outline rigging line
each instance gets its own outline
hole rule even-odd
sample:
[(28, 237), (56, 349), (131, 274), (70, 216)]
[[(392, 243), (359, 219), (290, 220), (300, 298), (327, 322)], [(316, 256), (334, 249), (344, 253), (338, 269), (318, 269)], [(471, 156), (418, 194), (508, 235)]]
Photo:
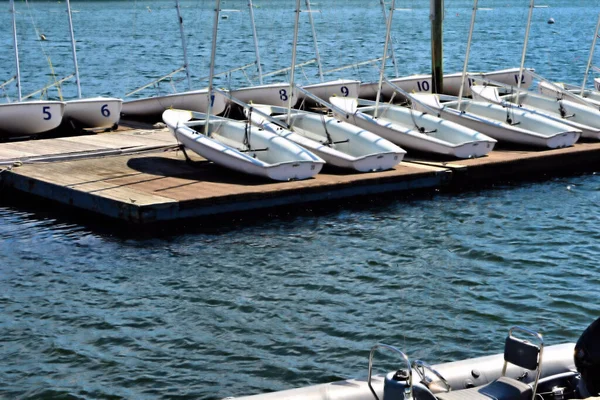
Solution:
[(325, 116), (323, 115), (321, 115), (321, 121), (323, 125), (327, 140), (324, 144), (329, 147), (332, 147), (333, 143), (333, 140), (328, 130), (326, 125)]
[(59, 97), (62, 102), (62, 94), (58, 85), (57, 80), (49, 55), (47, 55), (44, 49), (43, 41), (38, 39), (41, 37), (38, 29), (29, 4), (28, 0), (25, 0), (31, 22), (36, 33), (36, 40), (39, 42), (42, 53), (46, 58), (48, 62), (51, 72), (51, 76), (54, 81), (55, 85), (57, 85), (57, 89)]

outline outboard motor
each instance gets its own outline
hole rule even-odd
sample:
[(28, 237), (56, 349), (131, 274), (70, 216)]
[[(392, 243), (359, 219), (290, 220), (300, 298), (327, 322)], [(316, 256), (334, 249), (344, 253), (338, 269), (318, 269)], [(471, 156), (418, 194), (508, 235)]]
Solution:
[(385, 378), (383, 400), (407, 400), (411, 393), (411, 381), (410, 372), (401, 368), (400, 370), (388, 373)]
[(574, 359), (575, 365), (582, 378), (583, 384), (590, 396), (600, 396), (600, 318), (598, 318), (583, 332), (576, 344), (574, 354)]

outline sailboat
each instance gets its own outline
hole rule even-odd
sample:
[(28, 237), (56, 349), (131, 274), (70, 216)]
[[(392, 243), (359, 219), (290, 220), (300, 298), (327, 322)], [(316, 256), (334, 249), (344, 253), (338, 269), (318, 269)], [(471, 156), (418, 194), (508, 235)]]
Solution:
[(0, 138), (5, 139), (25, 137), (30, 137), (53, 129), (59, 126), (62, 120), (65, 106), (65, 102), (44, 100), (23, 102), (22, 99), (18, 45), (16, 29), (16, 13), (14, 5), (14, 0), (10, 0), (13, 29), (13, 41), (15, 57), (16, 71), (16, 78), (18, 93), (18, 102), (0, 104)]
[(586, 82), (591, 68), (592, 69), (600, 73), (600, 68), (592, 65), (594, 53), (598, 36), (600, 31), (600, 13), (594, 34), (586, 69), (581, 87), (561, 82), (560, 83), (542, 82), (538, 86), (540, 93), (548, 96), (560, 98), (567, 94), (571, 98), (579, 99), (584, 103), (596, 108), (600, 109), (600, 78), (594, 78), (594, 90), (586, 90)]
[(67, 101), (65, 107), (63, 118), (71, 121), (79, 127), (84, 128), (116, 128), (120, 119), (120, 115), (123, 101), (117, 98), (96, 97), (92, 98), (82, 98), (82, 94), (79, 73), (76, 50), (76, 45), (73, 28), (70, 0), (66, 1), (71, 41), (72, 55), (74, 64), (77, 87), (78, 99)]
[[(476, 130), (501, 141), (546, 148), (558, 148), (571, 146), (580, 138), (581, 130), (560, 122), (555, 121), (524, 109), (506, 104), (501, 105), (478, 101), (462, 99), (462, 89), (467, 78), (467, 70), (470, 47), (477, 9), (478, 0), (475, 0), (473, 10), (463, 70), (462, 81), (458, 98), (443, 95), (419, 93), (411, 94), (411, 98), (419, 101), (413, 102), (414, 107), (423, 111), (433, 109), (441, 117)], [(517, 96), (520, 91), (522, 79), (520, 77), (524, 76), (524, 63), (534, 2), (531, 0), (527, 27), (519, 72), (517, 78)]]
[[(253, 35), (258, 73), (260, 85), (240, 88), (230, 90), (232, 96), (246, 103), (255, 104), (266, 104), (278, 107), (286, 107), (291, 103), (292, 107), (297, 106), (300, 102), (308, 100), (302, 93), (298, 91), (288, 82), (284, 83), (280, 82), (278, 83), (264, 84), (262, 70), (260, 67), (260, 60), (258, 40), (254, 19), (252, 0), (248, 0), (248, 4)], [(309, 0), (305, 0), (308, 15), (309, 15), (317, 63), (320, 79), (319, 83), (306, 85), (302, 88), (320, 98), (327, 98), (334, 95), (345, 97), (358, 95), (358, 91), (361, 81), (345, 79), (341, 79), (330, 81), (324, 81), (322, 71), (311, 8)], [(297, 15), (302, 11), (298, 3), (296, 10)]]
[(225, 98), (218, 93), (214, 93), (210, 95), (208, 89), (192, 90), (191, 85), (190, 70), (187, 55), (187, 50), (183, 26), (183, 19), (180, 11), (179, 0), (175, 1), (180, 30), (183, 52), (184, 63), (183, 67), (152, 82), (128, 93), (127, 97), (149, 87), (153, 86), (163, 80), (184, 69), (186, 73), (188, 90), (184, 92), (123, 101), (121, 114), (126, 118), (152, 120), (160, 120), (163, 111), (170, 108), (188, 110), (200, 112), (206, 112), (209, 107), (216, 116), (225, 110), (226, 104)]
[[(337, 118), (372, 132), (404, 148), (458, 158), (467, 158), (480, 157), (489, 153), (494, 147), (496, 140), (476, 131), (429, 114), (404, 107), (387, 104), (380, 104), (381, 91), (384, 79), (385, 64), (387, 57), (395, 0), (393, 0), (387, 22), (384, 50), (377, 91), (376, 101), (372, 102), (356, 99), (336, 97), (331, 97), (330, 102), (338, 107), (332, 110)], [(409, 94), (386, 80), (387, 84), (393, 89), (406, 96)]]
[[(281, 136), (307, 149), (325, 160), (328, 164), (361, 172), (387, 170), (400, 163), (406, 152), (392, 143), (370, 132), (345, 122), (338, 121), (333, 117), (300, 110), (291, 110), (293, 101), (289, 100), (286, 108), (269, 105), (256, 105), (253, 109), (262, 111), (259, 115), (249, 112), (248, 119), (264, 130)], [(300, 7), (300, 0), (296, 0), (296, 10), (290, 79), (290, 89), (313, 102), (322, 104), (330, 108), (334, 107), (328, 104), (305, 88), (295, 86), (295, 64), (297, 48)], [(317, 92), (328, 94), (325, 88), (321, 87)], [(262, 115), (267, 115), (275, 118), (266, 118)]]
[[(189, 111), (167, 110), (163, 113), (163, 120), (184, 148), (188, 148), (216, 164), (241, 172), (280, 181), (297, 180), (311, 178), (319, 172), (325, 162), (319, 157), (290, 141), (275, 134), (254, 126), (248, 121), (237, 121), (211, 116), (211, 107), (209, 102), (207, 114), (194, 113)], [(211, 95), (215, 92), (232, 100), (232, 96), (213, 88), (213, 82), (220, 4), (220, 0), (216, 0), (208, 91)]]
[(560, 97), (556, 98), (546, 96), (528, 91), (523, 91), (518, 94), (512, 93), (501, 95), (497, 86), (482, 85), (472, 87), (473, 99), (486, 101), (506, 107), (518, 108), (565, 124), (581, 130), (581, 137), (591, 139), (600, 139), (600, 111), (595, 109)]

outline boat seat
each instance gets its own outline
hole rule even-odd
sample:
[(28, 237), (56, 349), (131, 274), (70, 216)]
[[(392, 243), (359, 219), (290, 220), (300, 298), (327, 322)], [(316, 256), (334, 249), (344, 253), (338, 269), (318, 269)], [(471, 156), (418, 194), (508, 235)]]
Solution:
[(501, 377), (486, 386), (484, 386), (435, 394), (439, 400), (488, 400), (492, 399), (497, 400), (507, 399), (514, 400), (531, 400), (532, 396), (532, 389), (529, 385), (511, 378)]
[[(514, 327), (510, 329), (505, 342), (504, 357), (504, 364), (501, 377), (486, 385), (482, 386), (436, 394), (437, 400), (535, 400), (537, 387), (541, 373), (541, 366), (543, 350), (543, 340), (541, 335), (535, 332), (519, 327)], [(519, 379), (516, 379), (506, 376), (507, 363), (516, 365), (521, 368), (532, 371), (537, 370), (534, 382), (530, 384), (525, 383)], [(537, 345), (516, 337), (511, 334), (515, 329), (529, 334), (536, 337), (541, 343)], [(523, 374), (522, 379), (528, 375)]]

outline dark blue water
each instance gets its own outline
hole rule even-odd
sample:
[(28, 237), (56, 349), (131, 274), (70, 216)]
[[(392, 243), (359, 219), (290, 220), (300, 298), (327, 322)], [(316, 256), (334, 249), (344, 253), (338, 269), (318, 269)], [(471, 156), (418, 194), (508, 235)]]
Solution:
[[(217, 399), (366, 375), (368, 349), (378, 341), (397, 345), (413, 357), (433, 363), (500, 352), (507, 329), (516, 323), (540, 330), (549, 344), (575, 341), (583, 329), (600, 314), (599, 227), (600, 177), (595, 174), (502, 185), (464, 193), (436, 193), (422, 197), (376, 200), (315, 212), (308, 210), (251, 221), (237, 220), (198, 231), (189, 222), (183, 232), (141, 237), (91, 228), (40, 205), (33, 210), (13, 205), (0, 206), (0, 398), (46, 399), (51, 398), (186, 398)], [(170, 1), (73, 2), (84, 93), (119, 95), (177, 67), (181, 61), (175, 12)], [(581, 81), (600, 5), (593, 1), (571, 2), (567, 7), (556, 0), (535, 11), (527, 63), (551, 79)], [(320, 1), (315, 15), (323, 59), (329, 68), (380, 56), (383, 27), (378, 1)], [(527, 10), (525, 2), (481, 0), (479, 6), (493, 9), (479, 12), (470, 69), (497, 69), (518, 66)], [(401, 74), (427, 72), (429, 52), (428, 8), (416, 0), (396, 3), (410, 11), (398, 11), (394, 30)], [(293, 1), (256, 1), (265, 70), (275, 70), (289, 63)], [(226, 1), (222, 8), (242, 10), (221, 21), (218, 68), (223, 70), (252, 61), (252, 41), (243, 1)], [(72, 70), (62, 3), (28, 3), (38, 29), (50, 38), (43, 45), (59, 77)], [(212, 2), (186, 2), (183, 7), (196, 85), (207, 71)], [(24, 89), (34, 91), (51, 79), (25, 3), (18, 3)], [(471, 10), (470, 2), (447, 0), (445, 31), (446, 71), (460, 70)], [(2, 42), (8, 50), (11, 44), (8, 12), (1, 12)], [(311, 57), (309, 27), (304, 25), (303, 60)], [(7, 52), (0, 62), (7, 79), (13, 69)], [(345, 76), (370, 76), (372, 70), (348, 70)], [(231, 84), (243, 84), (243, 77), (231, 77)], [(65, 86), (63, 94), (73, 93), (73, 86)], [(315, 70), (307, 71), (306, 78), (314, 79)], [(545, 24), (550, 15), (557, 24)]]

